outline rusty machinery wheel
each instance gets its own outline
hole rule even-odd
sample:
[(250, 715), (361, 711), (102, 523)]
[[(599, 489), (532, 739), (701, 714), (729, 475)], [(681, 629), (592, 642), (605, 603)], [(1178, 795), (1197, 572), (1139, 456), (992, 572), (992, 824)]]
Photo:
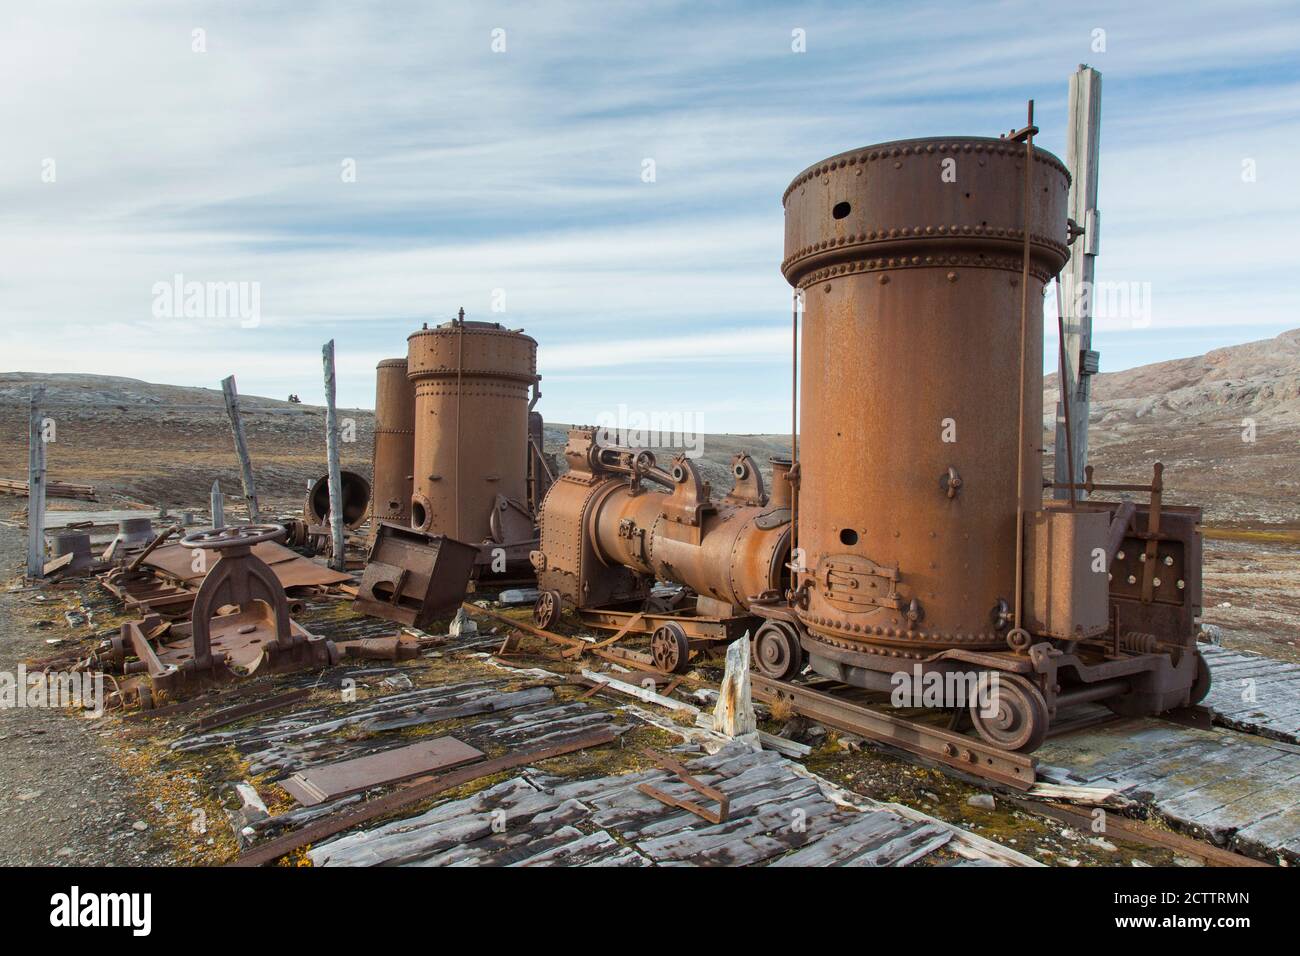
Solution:
[(248, 546), (265, 541), (283, 539), (286, 533), (284, 527), (278, 524), (230, 526), (220, 529), (193, 532), (180, 540), (180, 545), (187, 548), (195, 548), (213, 550)]
[(679, 624), (669, 622), (656, 629), (651, 635), (651, 653), (656, 666), (661, 670), (668, 673), (685, 673), (689, 666), (689, 644), (685, 631)]
[[(979, 736), (999, 748), (1010, 751), (1031, 752), (1039, 747), (1045, 738), (1050, 719), (1047, 706), (1042, 694), (1030, 681), (1018, 675), (998, 672), (991, 702), (977, 698), (969, 706), (970, 716)], [(985, 716), (985, 704), (992, 704), (993, 716)]]
[(786, 680), (792, 677), (801, 669), (803, 662), (803, 651), (795, 627), (786, 621), (768, 620), (759, 627), (752, 638), (752, 658), (759, 673), (774, 680)]
[(1188, 706), (1196, 706), (1204, 700), (1210, 689), (1212, 680), (1210, 670), (1204, 657), (1197, 653), (1196, 675), (1190, 691)]
[(559, 592), (555, 590), (542, 590), (535, 603), (533, 611), (533, 619), (535, 624), (542, 629), (549, 629), (559, 621), (562, 613), (562, 598)]

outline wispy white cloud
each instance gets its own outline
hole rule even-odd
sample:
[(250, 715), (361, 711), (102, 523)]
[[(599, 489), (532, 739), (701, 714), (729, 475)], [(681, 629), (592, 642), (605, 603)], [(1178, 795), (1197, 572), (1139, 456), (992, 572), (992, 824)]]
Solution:
[[(1021, 122), (1025, 97), (1036, 97), (1044, 147), (1063, 149), (1066, 76), (1083, 60), (1104, 72), (1101, 280), (1151, 283), (1151, 325), (1101, 319), (1097, 344), (1137, 362), (1197, 351), (1206, 336), (1298, 324), (1289, 274), (1300, 196), (1288, 180), (1300, 142), (1300, 17), (1289, 3), (1183, 3), (1175, 10), (1110, 1), (1058, 13), (1024, 0), (986, 4), (733, 3), (378, 5), (97, 4), (50, 1), (6, 16), (0, 35), (0, 123), (7, 133), (0, 165), (0, 367), (121, 374), (208, 386), (237, 371), (243, 391), (319, 397), (319, 343), (337, 339), (343, 402), (370, 402), (375, 360), (402, 352), (407, 331), (465, 309), (526, 329), (540, 340), (547, 416), (571, 420), (624, 399), (656, 401), (654, 383), (670, 380), (731, 430), (783, 429), (787, 412), (766, 384), (786, 359), (789, 291), (781, 276), (781, 191), (799, 170), (823, 156), (872, 141), (943, 132), (992, 134)], [(158, 319), (151, 312), (153, 284), (179, 273), (192, 280), (259, 282), (263, 323)], [(507, 53), (492, 53), (490, 30), (506, 29)], [(808, 53), (790, 52), (793, 28), (806, 30)], [(356, 160), (357, 182), (342, 182), (343, 160)], [(643, 159), (654, 158), (656, 182), (641, 182)], [(506, 313), (489, 313), (495, 290), (505, 291)], [(193, 30), (204, 29), (207, 53), (192, 52)], [(41, 181), (44, 160), (56, 162), (57, 182)], [(1256, 182), (1241, 181), (1244, 159), (1255, 161)], [(1105, 29), (1106, 51), (1094, 50), (1094, 29)]]

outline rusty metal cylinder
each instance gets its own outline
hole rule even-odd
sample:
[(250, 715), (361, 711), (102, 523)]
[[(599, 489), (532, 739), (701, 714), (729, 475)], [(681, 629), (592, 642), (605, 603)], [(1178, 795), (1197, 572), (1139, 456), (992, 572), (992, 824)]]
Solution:
[(413, 483), (415, 400), (414, 387), (407, 375), (407, 359), (393, 358), (379, 362), (376, 371), (376, 393), (372, 482), (372, 512), (376, 519), (408, 524)]
[[(349, 529), (356, 529), (364, 523), (369, 510), (371, 498), (371, 486), (362, 475), (344, 469), (340, 474), (340, 490), (345, 526)], [(316, 479), (309, 488), (304, 504), (304, 519), (311, 524), (322, 525), (329, 523), (330, 499), (327, 474)]]
[(792, 488), (789, 479), (792, 463), (791, 458), (780, 456), (769, 457), (772, 475), (769, 505), (778, 508), (790, 508), (792, 504)]
[(410, 522), (415, 529), (444, 534), (461, 541), (477, 544), (491, 538), (490, 520), (498, 494), (519, 502), (527, 502), (527, 461), (530, 389), (537, 383), (535, 339), (497, 324), (462, 320), (418, 331), (408, 337), (408, 376), (415, 389), (415, 437)]
[(738, 506), (720, 505), (703, 516), (698, 530), (675, 524), (662, 512), (667, 495), (655, 491), (630, 494), (627, 481), (611, 480), (595, 493), (587, 507), (589, 534), (599, 558), (607, 564), (624, 566), (660, 580), (684, 583), (700, 595), (726, 602), (738, 608), (748, 608), (755, 596), (783, 589), (789, 552), (789, 520), (763, 520), (777, 510), (770, 506)]
[(898, 667), (898, 657), (920, 658), (950, 648), (1004, 648), (1016, 583), (1017, 509), (1039, 507), (1042, 493), (1042, 313), (1044, 286), (1066, 262), (1068, 173), (1057, 157), (1035, 148), (1029, 190), (1030, 260), (1021, 400), (1025, 145), (1009, 140), (951, 137), (893, 142), (859, 149), (824, 160), (798, 175), (785, 194), (786, 244), (782, 273), (804, 296), (797, 544), (806, 570), (799, 580), (809, 588), (801, 619), (812, 635), (813, 651), (862, 667)]

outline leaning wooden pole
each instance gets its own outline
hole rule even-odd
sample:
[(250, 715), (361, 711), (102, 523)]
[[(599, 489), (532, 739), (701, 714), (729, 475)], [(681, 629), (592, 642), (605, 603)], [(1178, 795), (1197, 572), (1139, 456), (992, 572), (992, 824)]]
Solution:
[(28, 514), (28, 532), (27, 573), (32, 579), (43, 578), (45, 557), (46, 455), (44, 427), (45, 384), (38, 383), (31, 386), (29, 412)]
[(343, 572), (346, 567), (343, 509), (342, 504), (340, 457), (336, 405), (336, 388), (334, 350), (334, 341), (330, 340), (323, 346), (322, 353), (325, 386), (329, 508), (329, 522), (331, 531), (332, 551), (330, 567)]
[(258, 523), (259, 510), (250, 455), (248, 449), (246, 436), (239, 408), (235, 379), (233, 375), (222, 380), (222, 387), (227, 413), (230, 419), (237, 453), (240, 465), (244, 494), (247, 505), (249, 524)]

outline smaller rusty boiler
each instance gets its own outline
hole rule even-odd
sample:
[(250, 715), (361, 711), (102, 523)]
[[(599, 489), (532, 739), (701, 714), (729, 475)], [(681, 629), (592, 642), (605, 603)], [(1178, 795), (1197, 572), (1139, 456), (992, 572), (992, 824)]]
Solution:
[[(535, 619), (549, 627), (566, 605), (576, 610), (587, 623), (612, 629), (624, 628), (651, 633), (654, 658), (666, 670), (683, 670), (693, 648), (711, 640), (734, 639), (758, 623), (749, 612), (754, 602), (775, 600), (788, 586), (790, 508), (770, 501), (756, 462), (746, 454), (732, 459), (733, 488), (716, 501), (695, 463), (684, 455), (675, 456), (666, 469), (646, 450), (601, 443), (596, 428), (571, 429), (564, 454), (569, 469), (552, 484), (540, 510), (541, 546), (532, 556), (541, 592)], [(656, 608), (651, 598), (656, 580), (684, 585), (689, 591), (689, 607), (677, 600), (673, 608)]]
[(390, 358), (378, 363), (376, 371), (376, 392), (372, 479), (372, 515), (377, 520), (409, 525), (411, 499), (413, 488), (415, 389), (407, 374), (407, 358)]
[(414, 529), (442, 535), (480, 547), (479, 573), (513, 574), (518, 568), (529, 570), (528, 555), (535, 543), (535, 525), (529, 505), (529, 413), (537, 397), (536, 340), (493, 322), (465, 321), (463, 309), (457, 319), (433, 328), (426, 327), (409, 336), (407, 373), (415, 394), (413, 486), (410, 501), (410, 524)]

